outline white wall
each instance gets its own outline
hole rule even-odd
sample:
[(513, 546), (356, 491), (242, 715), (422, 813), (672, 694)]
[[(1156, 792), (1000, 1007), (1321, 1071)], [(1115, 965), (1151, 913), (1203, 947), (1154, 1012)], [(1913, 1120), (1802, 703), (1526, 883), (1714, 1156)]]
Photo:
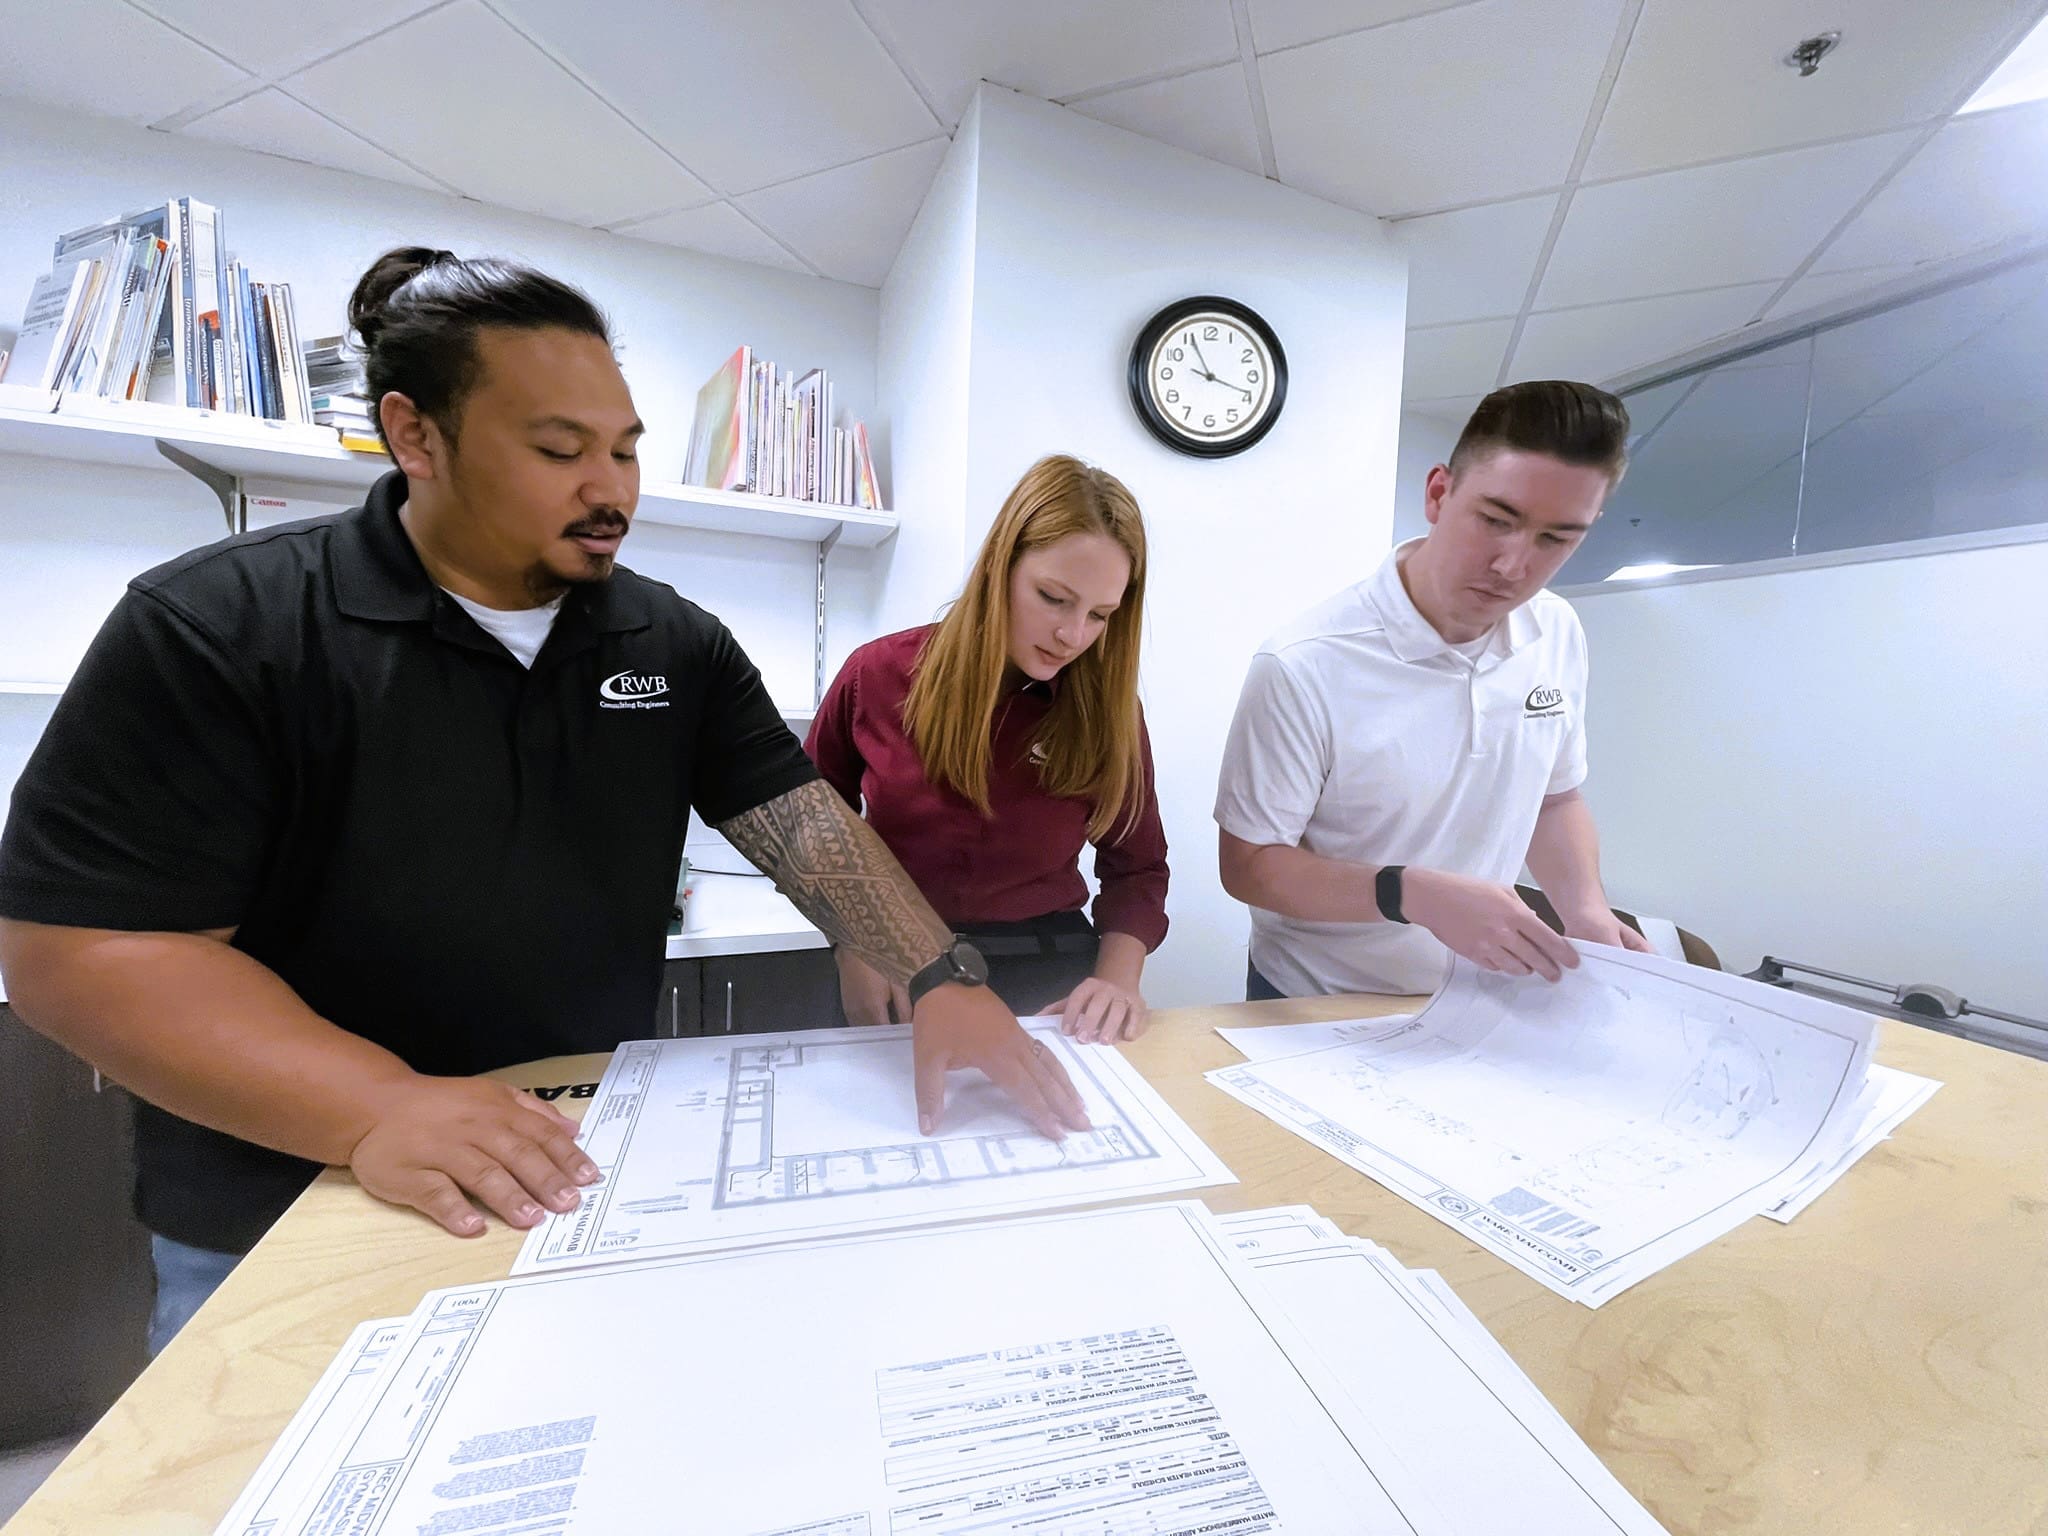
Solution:
[(842, 637), (828, 631), (828, 646), (836, 662), (863, 639), (932, 621), (938, 606), (956, 593), (963, 569), (969, 456), (969, 374), (975, 286), (977, 180), (980, 110), (970, 104), (881, 291), (877, 349), (877, 385), (881, 415), (888, 421), (894, 504), (901, 509), (898, 536), (871, 556), (875, 574), (868, 578), (872, 620), (869, 633)]
[[(613, 319), (625, 372), (650, 430), (642, 452), (649, 478), (678, 479), (698, 387), (741, 341), (781, 364), (830, 368), (844, 409), (874, 415), (876, 292), (614, 236), (450, 197), (117, 124), (0, 101), (0, 327), (12, 327), (58, 233), (181, 194), (222, 207), (230, 250), (261, 279), (291, 282), (304, 337), (340, 332), (349, 290), (375, 255), (399, 243), (514, 256), (585, 287)], [(129, 576), (226, 531), (211, 495), (188, 477), (0, 457), (0, 678), (64, 678)], [(762, 667), (777, 698), (790, 706), (811, 701), (814, 553), (812, 546), (641, 525), (626, 544), (625, 562), (721, 614)], [(828, 627), (842, 637), (867, 625), (872, 597), (854, 580), (834, 600)]]
[(1992, 1007), (2048, 1018), (2048, 628), (2041, 623), (2041, 594), (2048, 589), (2048, 541), (1573, 597), (1592, 652), (1589, 798), (1600, 823), (1609, 892), (1617, 904), (1665, 915), (1707, 938), (1732, 970), (1752, 970), (1765, 953), (1890, 982), (1932, 981)]
[(1392, 529), (1392, 541), (1397, 544), (1424, 535), (1428, 529), (1423, 503), (1427, 478), (1433, 466), (1446, 462), (1463, 426), (1431, 416), (1405, 411), (1400, 418)]
[[(1143, 684), (1174, 871), (1170, 908), (1174, 930), (1148, 972), (1147, 997), (1161, 1006), (1241, 998), (1248, 916), (1219, 886), (1211, 811), (1223, 738), (1253, 649), (1278, 624), (1369, 569), (1389, 545), (1406, 293), (1406, 260), (1374, 219), (1000, 88), (984, 87), (979, 100), (964, 560), (970, 558), (1020, 471), (1045, 452), (1070, 451), (1112, 470), (1132, 488), (1146, 514), (1151, 561)], [(1291, 367), (1285, 411), (1262, 443), (1236, 458), (1207, 462), (1172, 453), (1145, 432), (1126, 395), (1128, 350), (1145, 320), (1171, 300), (1208, 292), (1240, 298), (1275, 327)]]

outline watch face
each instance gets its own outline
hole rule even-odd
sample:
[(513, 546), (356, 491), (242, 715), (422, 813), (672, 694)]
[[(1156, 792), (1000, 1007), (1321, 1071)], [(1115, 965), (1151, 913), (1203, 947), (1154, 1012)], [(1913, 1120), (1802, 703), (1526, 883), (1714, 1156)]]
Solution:
[(1255, 313), (1224, 300), (1189, 300), (1160, 312), (1141, 333), (1131, 361), (1133, 399), (1148, 428), (1169, 445), (1199, 456), (1223, 456), (1251, 446), (1269, 429), (1284, 400), (1286, 365), (1277, 340)]
[(986, 984), (988, 974), (985, 960), (978, 950), (964, 940), (955, 941), (949, 953), (952, 969), (959, 980), (974, 985)]

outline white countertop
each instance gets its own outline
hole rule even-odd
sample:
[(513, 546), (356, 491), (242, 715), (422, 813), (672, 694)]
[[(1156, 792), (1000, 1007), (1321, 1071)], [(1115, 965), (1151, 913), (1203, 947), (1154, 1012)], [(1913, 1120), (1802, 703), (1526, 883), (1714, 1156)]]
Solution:
[[(670, 960), (827, 947), (826, 937), (800, 915), (795, 906), (777, 892), (766, 877), (692, 871), (684, 932), (666, 939), (666, 955)], [(733, 852), (718, 866), (738, 868), (743, 861)]]

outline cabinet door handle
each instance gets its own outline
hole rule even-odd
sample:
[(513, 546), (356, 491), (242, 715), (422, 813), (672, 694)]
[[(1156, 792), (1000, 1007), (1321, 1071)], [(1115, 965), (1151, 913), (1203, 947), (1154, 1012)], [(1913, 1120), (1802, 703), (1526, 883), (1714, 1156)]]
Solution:
[(725, 985), (725, 1032), (730, 1033), (733, 1029), (734, 983), (729, 979)]
[(679, 1022), (679, 997), (680, 987), (671, 987), (670, 1000), (670, 1010), (671, 1038), (678, 1038), (680, 1033)]

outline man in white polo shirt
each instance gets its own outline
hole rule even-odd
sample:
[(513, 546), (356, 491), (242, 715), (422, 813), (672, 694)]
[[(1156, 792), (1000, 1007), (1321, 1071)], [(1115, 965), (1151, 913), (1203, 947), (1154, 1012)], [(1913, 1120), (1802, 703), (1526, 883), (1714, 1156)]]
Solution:
[(1511, 889), (1525, 862), (1573, 937), (1647, 951), (1648, 945), (1610, 911), (1599, 873), (1597, 833), (1579, 788), (1587, 773), (1584, 721), (1588, 651), (1571, 607), (1543, 589), (1595, 521), (1623, 469), (1629, 416), (1617, 398), (1586, 384), (1552, 381), (1511, 385), (1485, 398), (1467, 424), (1447, 464), (1431, 469), (1426, 489), (1427, 535), (1397, 547), (1370, 577), (1327, 600), (1270, 638), (1254, 658), (1225, 749), (1215, 814), (1224, 887), (1253, 908), (1248, 998), (1356, 992), (1430, 993), (1443, 981), (1450, 949), (1491, 970), (1557, 979), (1578, 957)]

